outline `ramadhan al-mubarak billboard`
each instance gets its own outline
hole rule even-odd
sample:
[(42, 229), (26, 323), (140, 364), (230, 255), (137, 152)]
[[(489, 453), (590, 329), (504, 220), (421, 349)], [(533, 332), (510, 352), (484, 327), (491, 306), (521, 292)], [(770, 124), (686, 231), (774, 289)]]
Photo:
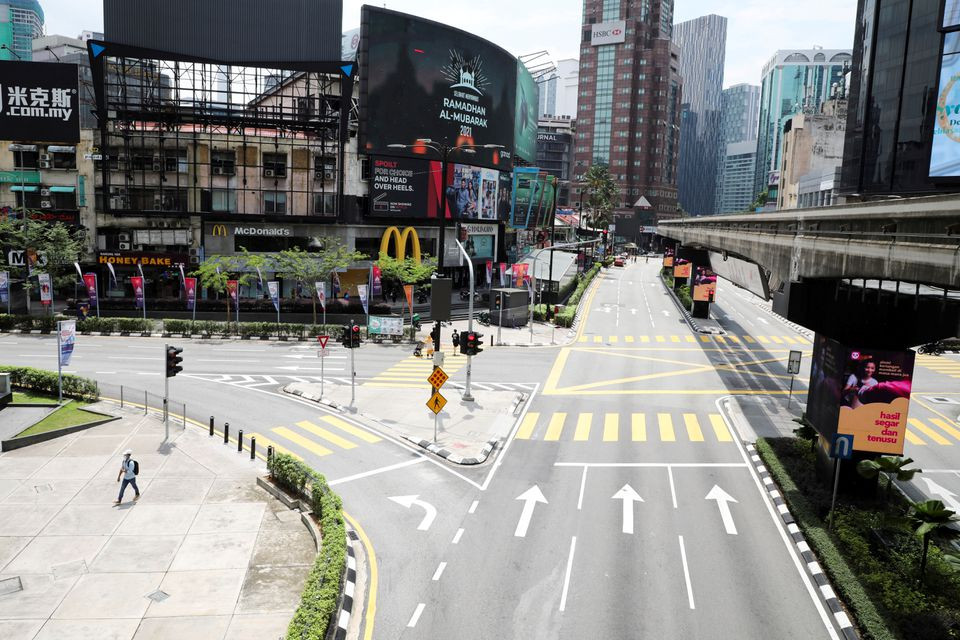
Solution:
[(62, 142), (77, 143), (79, 138), (78, 66), (74, 64), (41, 63), (14, 61), (4, 61), (0, 66), (0, 140), (27, 140), (33, 142)]
[[(512, 167), (516, 100), (517, 62), (508, 52), (487, 41), (466, 32), (418, 17), (365, 5), (362, 10), (360, 122), (360, 141), (363, 152), (377, 155), (410, 156), (439, 159), (437, 151), (417, 142), (428, 138), (435, 145), (454, 147), (466, 145), (500, 145), (504, 148), (479, 149), (468, 155), (454, 150), (450, 161), (468, 162), (472, 165), (507, 170)], [(404, 149), (389, 145), (409, 145)]]

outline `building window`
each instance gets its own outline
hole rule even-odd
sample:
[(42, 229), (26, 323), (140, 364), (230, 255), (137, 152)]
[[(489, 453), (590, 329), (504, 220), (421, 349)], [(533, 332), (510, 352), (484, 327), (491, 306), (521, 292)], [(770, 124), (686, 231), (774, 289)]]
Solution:
[(214, 175), (235, 175), (236, 169), (236, 155), (234, 151), (213, 151), (211, 157), (211, 170)]
[(72, 170), (77, 168), (76, 156), (76, 152), (53, 152), (49, 154), (50, 156), (50, 167), (56, 169)]
[(285, 192), (269, 191), (263, 192), (264, 202), (264, 212), (267, 214), (285, 214), (286, 212), (287, 195)]
[(286, 154), (280, 153), (263, 153), (263, 173), (264, 177), (270, 177), (281, 178), (286, 176)]
[(336, 198), (335, 194), (320, 193), (322, 194), (314, 194), (313, 199), (313, 211), (314, 215), (331, 216), (336, 214)]
[(314, 156), (315, 178), (317, 180), (335, 180), (336, 163), (336, 159), (330, 156), (316, 155)]
[(14, 163), (15, 168), (30, 168), (35, 169), (39, 167), (39, 151), (13, 151)]
[(224, 212), (235, 213), (237, 210), (237, 200), (236, 191), (231, 189), (212, 189), (211, 208), (213, 212)]
[(165, 152), (164, 157), (164, 170), (168, 172), (187, 173), (188, 169), (187, 154), (187, 150), (170, 150)]

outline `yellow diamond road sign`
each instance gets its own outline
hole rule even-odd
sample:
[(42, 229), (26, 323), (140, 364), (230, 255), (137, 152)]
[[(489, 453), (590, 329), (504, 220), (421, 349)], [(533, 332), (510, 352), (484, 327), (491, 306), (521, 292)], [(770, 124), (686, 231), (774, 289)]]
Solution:
[(443, 409), (447, 402), (446, 398), (439, 393), (440, 392), (435, 392), (428, 402), (426, 403), (429, 408), (437, 415)]
[(449, 378), (449, 377), (442, 369), (438, 367), (432, 373), (427, 380), (435, 389), (441, 388)]

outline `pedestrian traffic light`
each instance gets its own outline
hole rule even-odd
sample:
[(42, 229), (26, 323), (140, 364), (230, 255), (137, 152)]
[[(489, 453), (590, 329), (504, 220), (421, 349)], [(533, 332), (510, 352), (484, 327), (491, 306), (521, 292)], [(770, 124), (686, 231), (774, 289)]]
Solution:
[(461, 334), (460, 349), (461, 353), (470, 356), (475, 356), (483, 350), (481, 347), (483, 342), (482, 338), (482, 334), (475, 332), (465, 332)]
[(344, 325), (341, 327), (340, 338), (340, 342), (343, 347), (347, 348), (351, 348), (351, 325)]
[(359, 348), (361, 344), (361, 331), (359, 325), (352, 325), (350, 328), (350, 348)]
[(439, 321), (435, 323), (434, 327), (431, 331), (431, 336), (435, 349), (439, 350), (441, 342), (441, 326)]
[(174, 377), (184, 369), (179, 364), (184, 359), (178, 355), (183, 352), (182, 348), (171, 346), (167, 346), (166, 355), (166, 378)]

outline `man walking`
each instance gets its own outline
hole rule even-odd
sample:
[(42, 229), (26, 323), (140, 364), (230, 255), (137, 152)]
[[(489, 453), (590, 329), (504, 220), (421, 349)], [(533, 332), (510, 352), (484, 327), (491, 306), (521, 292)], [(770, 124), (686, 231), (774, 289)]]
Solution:
[(118, 475), (118, 483), (123, 478), (121, 487), (118, 498), (113, 504), (120, 504), (128, 484), (134, 488), (135, 492), (134, 502), (141, 496), (136, 482), (137, 470), (137, 465), (131, 458), (132, 454), (132, 450), (128, 449), (123, 452), (123, 459), (121, 463), (121, 469)]
[(453, 330), (452, 333), (453, 355), (456, 356), (459, 349), (460, 341), (460, 337), (459, 333), (455, 330)]

